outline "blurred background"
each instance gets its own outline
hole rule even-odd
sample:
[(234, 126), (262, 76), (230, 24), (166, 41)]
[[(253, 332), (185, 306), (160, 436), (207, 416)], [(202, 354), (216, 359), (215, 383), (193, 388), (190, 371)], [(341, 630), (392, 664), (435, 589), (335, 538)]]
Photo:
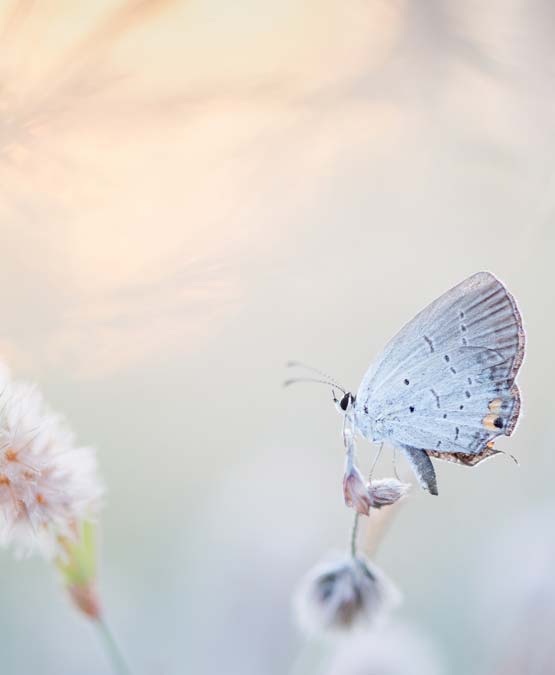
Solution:
[[(548, 0), (474, 2), (386, 0), (257, 1), (98, 0), (0, 1), (0, 353), (15, 377), (37, 381), (52, 406), (65, 413), (82, 443), (96, 445), (108, 493), (103, 515), (100, 587), (110, 622), (137, 674), (274, 675), (289, 673), (305, 643), (294, 627), (290, 598), (299, 580), (318, 559), (347, 545), (352, 515), (342, 504), (342, 426), (326, 388), (308, 385), (283, 390), (286, 360), (298, 358), (325, 370), (354, 391), (371, 361), (395, 331), (435, 297), (478, 269), (490, 269), (505, 282), (520, 304), (528, 336), (527, 355), (519, 377), (524, 409), (516, 434), (497, 444), (520, 459), (520, 468), (503, 455), (473, 469), (436, 462), (441, 496), (433, 498), (415, 488), (383, 538), (375, 559), (403, 590), (406, 599), (397, 619), (422, 635), (446, 674), (501, 672), (522, 620), (528, 623), (553, 564), (529, 563), (554, 559), (553, 440), (554, 308), (553, 259), (555, 252), (554, 98), (555, 10)], [(96, 674), (111, 672), (91, 626), (70, 607), (52, 570), (39, 559), (17, 561), (7, 550), (0, 555), (2, 673)], [(376, 448), (359, 443), (361, 466), (368, 467)], [(378, 475), (391, 475), (391, 452), (379, 463)]]

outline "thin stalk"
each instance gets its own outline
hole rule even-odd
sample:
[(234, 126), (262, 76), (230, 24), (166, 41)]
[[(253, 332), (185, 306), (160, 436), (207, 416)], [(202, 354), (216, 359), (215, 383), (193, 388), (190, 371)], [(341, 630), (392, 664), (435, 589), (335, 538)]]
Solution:
[(356, 511), (355, 515), (351, 533), (351, 541), (350, 545), (351, 553), (352, 557), (355, 558), (357, 554), (357, 538), (359, 522), (359, 513)]
[(98, 618), (94, 622), (106, 652), (112, 665), (114, 673), (117, 675), (131, 675), (131, 672), (114, 637), (106, 623), (102, 618)]

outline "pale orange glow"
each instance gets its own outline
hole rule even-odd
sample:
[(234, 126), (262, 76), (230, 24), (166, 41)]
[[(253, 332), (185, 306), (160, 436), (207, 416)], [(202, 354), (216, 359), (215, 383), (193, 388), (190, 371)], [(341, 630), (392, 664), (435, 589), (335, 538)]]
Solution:
[[(269, 4), (263, 13), (256, 2), (243, 3), (235, 14), (220, 3), (135, 0), (127, 3), (15, 2), (4, 9), (3, 23), (6, 51), (0, 107), (5, 118), (0, 133), (0, 217), (29, 239), (29, 249), (21, 254), (32, 271), (37, 292), (47, 284), (58, 301), (52, 318), (32, 321), (23, 334), (6, 327), (0, 338), (3, 356), (18, 369), (55, 367), (64, 362), (73, 374), (98, 377), (168, 351), (185, 349), (218, 324), (241, 298), (240, 258), (277, 233), (238, 220), (238, 214), (255, 210), (261, 196), (292, 169), (289, 157), (281, 152), (282, 138), (299, 144), (295, 163), (305, 171), (302, 200), (310, 199), (316, 185), (347, 147), (372, 142), (379, 153), (380, 139), (398, 125), (399, 112), (383, 102), (332, 104), (316, 127), (307, 97), (326, 94), (326, 89), (386, 59), (399, 34), (398, 10), (384, 1), (356, 9), (327, 2)], [(368, 30), (375, 37), (369, 47)]]

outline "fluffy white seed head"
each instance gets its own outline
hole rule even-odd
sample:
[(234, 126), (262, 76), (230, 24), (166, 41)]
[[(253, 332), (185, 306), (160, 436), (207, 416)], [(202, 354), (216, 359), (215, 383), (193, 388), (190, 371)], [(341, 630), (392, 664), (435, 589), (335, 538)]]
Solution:
[(319, 565), (309, 572), (298, 591), (295, 602), (298, 622), (302, 630), (311, 635), (327, 631), (343, 631), (353, 628), (371, 625), (400, 603), (400, 594), (394, 585), (377, 567), (361, 556), (355, 557), (345, 556)]
[(30, 385), (11, 382), (5, 379), (1, 383), (0, 410), (0, 543), (13, 544), (19, 553), (26, 554), (39, 550), (48, 557), (63, 555), (63, 548), (59, 544), (60, 540), (75, 538), (78, 521), (94, 518), (98, 510), (102, 489), (97, 473), (95, 450), (75, 446), (72, 434), (59, 417), (46, 410), (39, 392)]
[(384, 506), (391, 505), (398, 501), (406, 495), (410, 489), (410, 484), (403, 483), (394, 478), (386, 478), (370, 482), (368, 486), (372, 508), (380, 508)]

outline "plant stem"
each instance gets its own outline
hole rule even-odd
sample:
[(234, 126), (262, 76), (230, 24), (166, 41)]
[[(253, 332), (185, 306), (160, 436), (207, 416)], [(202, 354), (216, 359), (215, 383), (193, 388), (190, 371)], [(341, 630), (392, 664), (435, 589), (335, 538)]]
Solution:
[(357, 537), (359, 521), (359, 513), (356, 511), (355, 515), (351, 533), (351, 554), (354, 559), (357, 553)]
[(130, 675), (131, 671), (127, 665), (116, 641), (114, 637), (106, 623), (102, 618), (95, 619), (95, 624), (106, 652), (112, 665), (114, 673), (117, 675)]

